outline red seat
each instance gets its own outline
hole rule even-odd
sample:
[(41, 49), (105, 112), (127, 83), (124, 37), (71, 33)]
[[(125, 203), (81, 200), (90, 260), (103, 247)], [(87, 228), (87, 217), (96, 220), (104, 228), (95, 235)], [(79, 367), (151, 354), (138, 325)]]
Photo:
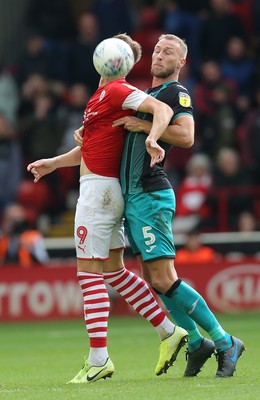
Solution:
[(143, 54), (151, 56), (153, 52), (155, 44), (157, 43), (160, 36), (164, 33), (162, 30), (156, 29), (151, 29), (153, 30), (138, 31), (134, 32), (132, 36), (134, 40), (135, 40), (141, 44), (142, 48)]
[(24, 179), (21, 183), (18, 189), (17, 196), (17, 202), (27, 208), (31, 208), (38, 213), (40, 213), (46, 210), (51, 206), (52, 202), (52, 195), (49, 187), (46, 182), (42, 181), (35, 183), (28, 179)]

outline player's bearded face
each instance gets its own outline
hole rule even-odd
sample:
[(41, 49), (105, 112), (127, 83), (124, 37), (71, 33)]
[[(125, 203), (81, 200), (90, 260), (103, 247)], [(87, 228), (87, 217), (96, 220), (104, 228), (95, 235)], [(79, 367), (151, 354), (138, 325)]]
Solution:
[(155, 77), (164, 79), (169, 77), (172, 75), (176, 75), (177, 69), (178, 64), (180, 60), (181, 54), (179, 54), (179, 50), (176, 46), (175, 43), (166, 39), (161, 39), (155, 46), (152, 56), (151, 74)]
[(175, 64), (170, 67), (165, 67), (160, 69), (156, 68), (156, 65), (151, 67), (151, 75), (157, 78), (167, 78), (175, 73), (176, 69), (176, 65)]

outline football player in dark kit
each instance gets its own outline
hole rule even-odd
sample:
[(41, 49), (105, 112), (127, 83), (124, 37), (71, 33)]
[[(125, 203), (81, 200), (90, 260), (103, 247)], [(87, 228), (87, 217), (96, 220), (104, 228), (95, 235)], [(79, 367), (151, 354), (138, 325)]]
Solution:
[[(232, 377), (236, 368), (237, 360), (245, 349), (243, 342), (232, 336), (224, 330), (199, 293), (179, 278), (174, 267), (175, 250), (172, 229), (172, 225), (176, 208), (174, 192), (163, 169), (164, 160), (151, 168), (149, 157), (145, 147), (145, 140), (151, 129), (152, 116), (146, 113), (139, 112), (134, 116), (127, 116), (115, 121), (114, 125), (123, 125), (128, 132), (126, 139), (121, 165), (121, 183), (125, 204), (125, 225), (130, 245), (141, 263), (144, 277), (157, 292), (178, 325), (188, 331), (189, 337), (187, 356), (187, 364), (184, 376), (189, 377), (197, 375), (211, 354), (216, 353), (218, 365), (216, 377)], [(163, 134), (158, 142), (167, 155), (172, 145), (187, 148), (192, 146), (194, 139), (194, 126), (193, 111), (190, 96), (186, 88), (178, 81), (180, 70), (186, 64), (187, 48), (186, 43), (176, 35), (166, 34), (160, 37), (154, 49), (151, 69), (152, 79), (152, 88), (148, 89), (147, 93), (170, 106), (174, 113), (171, 124)], [(209, 335), (212, 340), (205, 339), (197, 329), (197, 324)]]

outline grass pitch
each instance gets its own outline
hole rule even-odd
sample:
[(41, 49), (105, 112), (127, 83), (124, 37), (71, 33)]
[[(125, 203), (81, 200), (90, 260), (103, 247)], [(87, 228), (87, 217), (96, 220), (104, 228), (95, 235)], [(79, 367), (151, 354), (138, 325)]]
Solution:
[(78, 371), (83, 363), (84, 356), (87, 352), (87, 335), (83, 321), (72, 321), (14, 324), (0, 324), (0, 399), (21, 400), (44, 400), (55, 399), (70, 400), (74, 399), (81, 400), (168, 400), (172, 399), (185, 400), (251, 400), (260, 399), (260, 313), (244, 313), (246, 314), (218, 315), (219, 319), (225, 329), (245, 342), (247, 350), (238, 362), (237, 371), (233, 378), (221, 379), (213, 379), (217, 365), (214, 357), (208, 361), (205, 367), (197, 378), (182, 378), (185, 365), (184, 348), (180, 353), (174, 366), (169, 369), (168, 373), (158, 377), (153, 373), (158, 357), (159, 338), (153, 328), (144, 320), (140, 318), (111, 318), (109, 325), (109, 347), (110, 355), (116, 367), (116, 371), (111, 379), (102, 380), (92, 384), (70, 385), (65, 385)]

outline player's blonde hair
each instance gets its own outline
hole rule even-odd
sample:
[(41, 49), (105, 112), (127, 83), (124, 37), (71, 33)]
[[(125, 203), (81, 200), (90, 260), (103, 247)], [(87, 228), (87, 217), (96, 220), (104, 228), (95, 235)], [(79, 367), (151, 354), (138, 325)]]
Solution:
[(134, 63), (137, 63), (140, 59), (142, 54), (142, 50), (141, 46), (138, 42), (133, 40), (130, 36), (125, 33), (121, 33), (123, 34), (118, 34), (113, 37), (116, 38), (117, 38), (122, 40), (126, 42), (131, 48), (133, 52), (134, 58)]
[(163, 34), (159, 37), (158, 41), (162, 40), (163, 39), (171, 40), (178, 44), (181, 52), (184, 59), (186, 59), (188, 51), (188, 48), (186, 43), (184, 39), (182, 39), (179, 37), (175, 35), (171, 34)]

